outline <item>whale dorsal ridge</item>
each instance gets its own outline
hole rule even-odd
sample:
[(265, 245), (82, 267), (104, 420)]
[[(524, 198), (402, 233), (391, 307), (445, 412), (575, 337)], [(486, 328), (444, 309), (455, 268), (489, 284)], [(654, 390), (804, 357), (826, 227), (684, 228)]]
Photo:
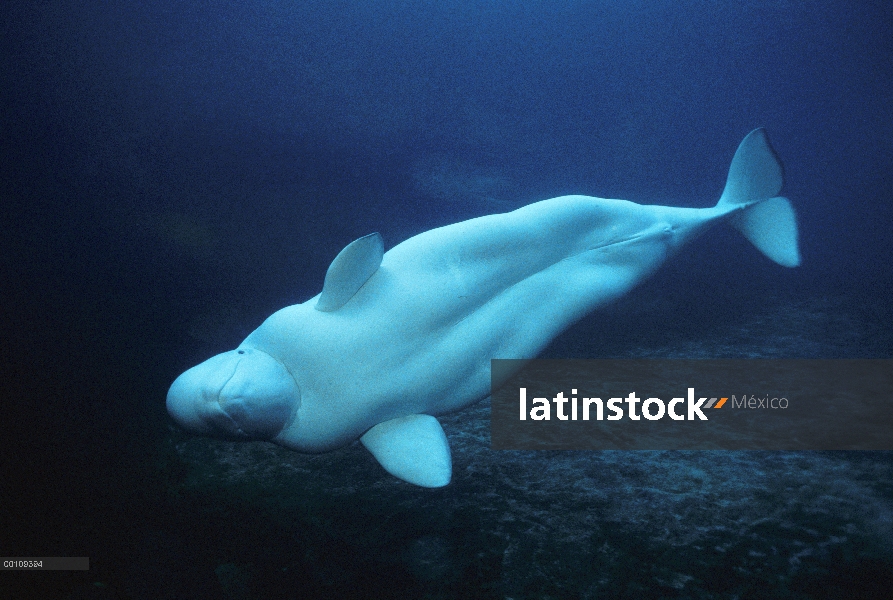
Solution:
[(432, 488), (446, 486), (451, 478), (451, 457), (447, 438), (437, 419), (433, 416), (421, 414), (414, 414), (380, 423), (367, 431), (359, 440), (369, 450), (387, 472), (403, 480), (416, 485)]
[(320, 311), (327, 312), (335, 311), (348, 302), (380, 266), (384, 252), (383, 240), (380, 234), (376, 232), (362, 237), (350, 243), (338, 254), (329, 267), (326, 274), (323, 289), (315, 308)]

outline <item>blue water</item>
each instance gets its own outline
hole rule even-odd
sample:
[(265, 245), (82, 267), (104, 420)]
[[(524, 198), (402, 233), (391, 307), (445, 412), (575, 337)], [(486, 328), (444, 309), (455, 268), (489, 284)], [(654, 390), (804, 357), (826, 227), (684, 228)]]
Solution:
[(730, 228), (715, 228), (619, 303), (587, 318), (547, 348), (548, 357), (890, 357), (893, 352), (893, 226), (893, 41), (889, 6), (880, 2), (334, 2), (68, 2), (7, 2), (0, 11), (0, 346), (4, 469), (0, 491), (0, 554), (7, 556), (90, 556), (90, 572), (4, 573), (0, 595), (19, 598), (195, 598), (414, 597), (441, 598), (882, 598), (893, 585), (893, 485), (890, 453), (499, 453), (489, 450), (487, 403), (443, 419), (454, 458), (454, 481), (445, 490), (418, 490), (391, 478), (357, 445), (310, 458), (260, 444), (235, 445), (186, 435), (173, 426), (163, 407), (167, 386), (182, 370), (237, 343), (273, 311), (316, 295), (329, 262), (348, 241), (380, 230), (388, 247), (430, 228), (572, 192), (682, 207), (715, 204), (737, 143), (754, 127), (765, 127), (785, 166), (785, 189), (798, 214), (803, 265), (792, 271), (771, 264)]

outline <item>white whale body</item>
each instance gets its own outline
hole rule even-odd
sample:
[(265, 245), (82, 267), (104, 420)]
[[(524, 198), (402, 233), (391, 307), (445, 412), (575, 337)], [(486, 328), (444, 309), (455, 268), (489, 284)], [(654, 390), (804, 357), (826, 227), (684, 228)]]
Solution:
[(583, 196), (566, 196), (537, 202), (508, 213), (485, 216), (424, 232), (385, 252), (380, 234), (370, 234), (346, 246), (329, 267), (321, 294), (301, 304), (289, 306), (271, 315), (233, 351), (219, 354), (178, 376), (167, 394), (167, 409), (175, 421), (191, 432), (247, 440), (267, 440), (300, 452), (323, 452), (359, 439), (389, 473), (426, 488), (446, 485), (452, 476), (449, 444), (436, 416), (465, 407), (489, 395), (491, 358), (533, 358), (559, 333), (589, 312), (621, 296), (650, 275), (681, 246), (718, 221), (727, 220), (772, 261), (792, 268), (800, 263), (795, 215), (788, 200), (778, 196), (783, 182), (781, 166), (762, 128), (745, 137), (735, 154), (723, 194), (715, 206), (701, 209), (668, 207)]

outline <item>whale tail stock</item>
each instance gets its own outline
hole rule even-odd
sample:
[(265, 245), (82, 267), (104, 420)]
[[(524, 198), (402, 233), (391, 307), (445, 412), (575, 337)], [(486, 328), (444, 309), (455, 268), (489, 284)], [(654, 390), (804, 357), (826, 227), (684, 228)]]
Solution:
[(758, 128), (749, 133), (740, 144), (732, 160), (725, 188), (716, 208), (730, 213), (730, 223), (737, 229), (767, 257), (782, 266), (794, 267), (800, 264), (796, 218), (792, 205), (786, 198), (778, 196), (783, 184), (782, 166), (769, 141), (764, 128)]

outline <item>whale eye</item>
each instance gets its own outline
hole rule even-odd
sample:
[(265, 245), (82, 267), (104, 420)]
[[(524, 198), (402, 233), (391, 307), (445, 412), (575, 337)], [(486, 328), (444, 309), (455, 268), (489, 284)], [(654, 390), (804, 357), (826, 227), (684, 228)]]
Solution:
[(243, 350), (238, 350), (238, 354), (243, 355), (241, 354), (245, 354), (245, 351)]

